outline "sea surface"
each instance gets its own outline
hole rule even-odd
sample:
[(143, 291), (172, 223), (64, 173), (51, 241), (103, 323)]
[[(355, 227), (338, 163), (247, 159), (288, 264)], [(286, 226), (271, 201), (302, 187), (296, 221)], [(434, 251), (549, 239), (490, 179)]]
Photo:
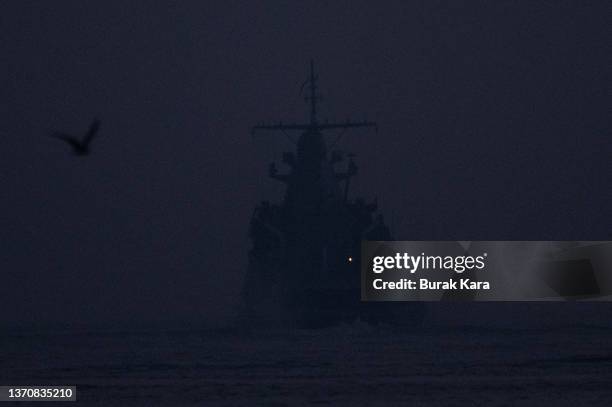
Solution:
[(64, 405), (119, 406), (217, 406), (263, 405), (268, 406), (301, 405), (382, 406), (612, 406), (612, 329), (600, 327), (573, 327), (549, 329), (484, 329), (480, 328), (422, 329), (412, 332), (397, 332), (391, 329), (356, 324), (321, 330), (251, 331), (111, 331), (89, 332), (3, 333), (1, 337), (0, 385), (77, 385), (77, 402)]

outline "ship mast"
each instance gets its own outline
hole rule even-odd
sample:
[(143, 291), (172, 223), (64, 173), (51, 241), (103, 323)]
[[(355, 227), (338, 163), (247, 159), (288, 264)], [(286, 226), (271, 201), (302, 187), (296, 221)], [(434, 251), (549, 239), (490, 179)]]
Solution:
[(310, 104), (310, 119), (309, 123), (298, 123), (284, 124), (280, 122), (277, 124), (262, 124), (252, 127), (251, 133), (254, 134), (260, 131), (285, 131), (300, 130), (307, 134), (319, 134), (321, 131), (331, 129), (342, 129), (370, 127), (377, 129), (377, 123), (368, 121), (354, 121), (348, 120), (344, 122), (328, 123), (319, 123), (317, 117), (317, 102), (322, 99), (317, 93), (317, 83), (318, 75), (315, 74), (314, 61), (310, 60), (310, 74), (309, 78), (302, 87), (309, 83), (310, 95), (305, 98)]
[(317, 117), (316, 119), (317, 111), (317, 102), (320, 98), (316, 92), (316, 83), (317, 77), (314, 72), (314, 62), (311, 58), (310, 65), (310, 80), (309, 78), (310, 85), (310, 97), (306, 97), (306, 100), (310, 100), (311, 107), (310, 118), (310, 123), (312, 127), (316, 127), (317, 123)]

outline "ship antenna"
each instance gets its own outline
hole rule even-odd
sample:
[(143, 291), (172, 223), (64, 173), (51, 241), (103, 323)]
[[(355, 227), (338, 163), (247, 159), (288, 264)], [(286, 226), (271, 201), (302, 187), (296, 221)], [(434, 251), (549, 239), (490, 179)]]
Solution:
[(251, 135), (259, 131), (279, 131), (284, 133), (287, 131), (302, 131), (306, 134), (317, 134), (325, 130), (344, 130), (352, 128), (372, 128), (377, 129), (376, 123), (365, 120), (361, 121), (355, 121), (347, 120), (344, 122), (328, 123), (330, 122), (319, 123), (317, 117), (317, 102), (321, 100), (321, 96), (317, 92), (317, 85), (318, 75), (315, 74), (314, 64), (314, 60), (310, 60), (310, 73), (309, 78), (302, 84), (302, 89), (309, 83), (309, 95), (305, 97), (306, 101), (310, 102), (310, 119), (309, 123), (300, 123), (284, 124), (280, 122), (277, 124), (262, 124), (251, 127)]
[(310, 124), (313, 130), (317, 128), (317, 101), (321, 99), (319, 95), (317, 95), (317, 86), (316, 82), (319, 77), (315, 74), (314, 65), (314, 61), (315, 60), (311, 59), (310, 64), (310, 76), (309, 80), (310, 84), (310, 96), (307, 96), (305, 99), (310, 102)]

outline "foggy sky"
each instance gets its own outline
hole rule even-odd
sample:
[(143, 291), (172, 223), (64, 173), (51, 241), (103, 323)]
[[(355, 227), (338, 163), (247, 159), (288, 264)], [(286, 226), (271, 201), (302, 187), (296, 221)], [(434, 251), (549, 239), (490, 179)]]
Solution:
[[(375, 7), (372, 2), (153, 2), (5, 1), (0, 5), (1, 97), (0, 108), (0, 197), (1, 324), (83, 323), (141, 321), (204, 321), (229, 316), (237, 301), (249, 246), (246, 229), (254, 205), (261, 199), (280, 200), (283, 189), (266, 177), (268, 163), (293, 146), (280, 136), (250, 137), (248, 127), (262, 120), (304, 120), (307, 111), (298, 90), (306, 76), (310, 57), (316, 61), (323, 96), (322, 117), (376, 120), (380, 124), (378, 134), (362, 131), (345, 135), (339, 147), (354, 152), (361, 171), (350, 195), (377, 199), (397, 239), (524, 240), (610, 240), (612, 157), (610, 138), (610, 35), (608, 2), (454, 1), (387, 2)], [(63, 144), (45, 136), (50, 129), (83, 133), (95, 115), (103, 121), (90, 158), (74, 158)]]

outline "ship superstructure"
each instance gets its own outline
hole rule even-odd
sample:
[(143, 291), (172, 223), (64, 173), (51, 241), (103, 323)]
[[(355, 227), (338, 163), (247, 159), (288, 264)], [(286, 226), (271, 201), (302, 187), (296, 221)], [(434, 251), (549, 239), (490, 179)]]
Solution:
[(305, 327), (327, 326), (342, 322), (350, 322), (358, 319), (370, 321), (389, 318), (381, 312), (384, 304), (360, 303), (360, 245), (362, 240), (391, 240), (391, 236), (381, 214), (377, 213), (377, 202), (367, 203), (361, 198), (349, 199), (349, 189), (351, 178), (357, 175), (358, 169), (351, 156), (337, 150), (329, 152), (324, 133), (331, 130), (346, 130), (358, 128), (376, 128), (376, 123), (367, 121), (320, 122), (318, 116), (317, 76), (311, 60), (310, 75), (303, 87), (308, 86), (309, 119), (308, 123), (274, 124), (260, 124), (252, 128), (252, 133), (272, 132), (279, 133), (300, 132), (296, 152), (284, 152), (282, 159), (285, 169), (280, 171), (275, 163), (270, 164), (268, 176), (286, 185), (285, 195), (281, 203), (262, 202), (256, 206), (251, 219), (249, 234), (252, 243), (243, 293), (243, 315), (246, 321), (256, 324), (287, 324)]

